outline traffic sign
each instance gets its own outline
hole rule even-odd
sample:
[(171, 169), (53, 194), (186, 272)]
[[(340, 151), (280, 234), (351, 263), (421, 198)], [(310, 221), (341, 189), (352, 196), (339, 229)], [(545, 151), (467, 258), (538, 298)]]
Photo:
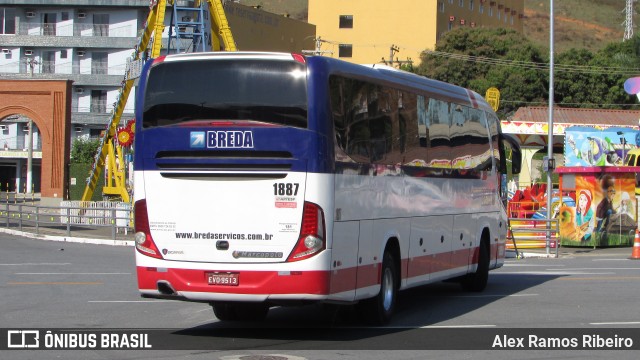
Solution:
[(485, 97), (486, 100), (493, 109), (496, 112), (499, 106), (500, 94), (500, 93), (498, 89), (494, 87), (490, 87), (492, 88), (487, 89)]

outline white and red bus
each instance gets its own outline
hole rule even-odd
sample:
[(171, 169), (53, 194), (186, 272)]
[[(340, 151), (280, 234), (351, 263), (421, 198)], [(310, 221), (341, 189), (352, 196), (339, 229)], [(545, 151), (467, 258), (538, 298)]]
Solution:
[[(466, 289), (481, 291), (486, 287), (489, 270), (500, 267), (504, 262), (507, 225), (505, 144), (497, 116), (481, 96), (466, 89), (386, 67), (357, 65), (330, 58), (279, 53), (218, 52), (171, 55), (150, 60), (143, 69), (137, 97), (135, 165), (135, 194), (136, 260), (139, 289), (142, 296), (210, 303), (220, 320), (257, 319), (266, 317), (269, 307), (314, 302), (353, 304), (363, 308), (375, 324), (387, 323), (394, 311), (399, 290), (457, 277)], [(514, 159), (519, 156), (519, 147), (513, 147)]]

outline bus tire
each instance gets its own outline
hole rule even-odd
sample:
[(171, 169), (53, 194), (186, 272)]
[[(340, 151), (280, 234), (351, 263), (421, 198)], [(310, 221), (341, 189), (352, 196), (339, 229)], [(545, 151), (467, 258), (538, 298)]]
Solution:
[(237, 317), (235, 309), (232, 304), (224, 303), (212, 303), (211, 305), (213, 309), (214, 315), (221, 321), (232, 321), (237, 320)]
[(479, 250), (478, 265), (476, 271), (473, 273), (468, 274), (464, 276), (461, 282), (463, 289), (467, 291), (480, 292), (484, 290), (488, 282), (489, 268), (490, 258), (487, 243), (483, 241), (480, 244)]
[(215, 316), (222, 321), (261, 321), (265, 319), (269, 310), (269, 305), (262, 303), (211, 303)]
[(382, 264), (381, 273), (381, 285), (379, 293), (373, 298), (365, 300), (359, 304), (361, 309), (360, 313), (363, 320), (373, 325), (386, 325), (390, 320), (395, 310), (397, 299), (399, 285), (398, 280), (399, 279), (397, 265), (390, 251), (385, 251)]

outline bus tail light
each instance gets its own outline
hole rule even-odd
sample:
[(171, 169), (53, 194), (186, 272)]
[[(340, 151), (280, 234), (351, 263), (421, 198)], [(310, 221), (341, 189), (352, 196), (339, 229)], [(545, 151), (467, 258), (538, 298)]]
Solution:
[(322, 209), (317, 205), (309, 202), (305, 202), (303, 211), (300, 235), (297, 243), (294, 249), (287, 259), (288, 262), (303, 260), (313, 256), (326, 248), (324, 215)]
[(135, 245), (137, 250), (141, 253), (148, 256), (160, 259), (162, 259), (162, 255), (160, 253), (151, 236), (150, 231), (146, 201), (145, 199), (137, 201), (134, 206), (135, 222)]

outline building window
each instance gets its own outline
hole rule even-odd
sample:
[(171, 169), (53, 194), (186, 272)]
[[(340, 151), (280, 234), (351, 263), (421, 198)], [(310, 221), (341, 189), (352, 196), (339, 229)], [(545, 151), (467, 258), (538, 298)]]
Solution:
[(459, 5), (460, 7), (464, 7), (464, 0), (459, 0)]
[(108, 53), (104, 52), (92, 52), (91, 73), (94, 74), (108, 74)]
[(16, 34), (15, 9), (11, 8), (0, 8), (0, 34)]
[(65, 49), (63, 50), (61, 50), (60, 54), (60, 58), (62, 59), (66, 59), (68, 55), (68, 51)]
[(445, 6), (443, 1), (439, 1), (438, 4), (438, 9), (440, 13), (444, 13)]
[(339, 20), (339, 28), (353, 28), (353, 16), (351, 15), (340, 15)]
[(93, 36), (100, 36), (109, 37), (109, 14), (93, 14)]
[(90, 138), (93, 139), (101, 138), (103, 135), (104, 129), (98, 129), (90, 128), (89, 131)]
[(479, 13), (482, 14), (484, 13), (484, 4), (480, 3), (479, 8)]
[(339, 57), (352, 57), (352, 45), (350, 44), (340, 44), (339, 47)]
[(102, 113), (106, 112), (106, 108), (107, 92), (103, 90), (92, 90), (91, 93), (90, 112)]
[(66, 21), (70, 19), (69, 14), (69, 12), (62, 12), (61, 15), (61, 21)]
[(489, 7), (489, 13), (488, 13), (491, 18), (493, 15), (493, 7)]
[(56, 35), (56, 31), (57, 15), (56, 13), (45, 13), (43, 17), (43, 35), (48, 36), (54, 36)]
[(469, 0), (469, 10), (473, 11), (474, 9), (474, 0)]
[(55, 52), (53, 51), (44, 51), (42, 55), (42, 63), (41, 72), (43, 73), (47, 73), (51, 74), (55, 73)]

